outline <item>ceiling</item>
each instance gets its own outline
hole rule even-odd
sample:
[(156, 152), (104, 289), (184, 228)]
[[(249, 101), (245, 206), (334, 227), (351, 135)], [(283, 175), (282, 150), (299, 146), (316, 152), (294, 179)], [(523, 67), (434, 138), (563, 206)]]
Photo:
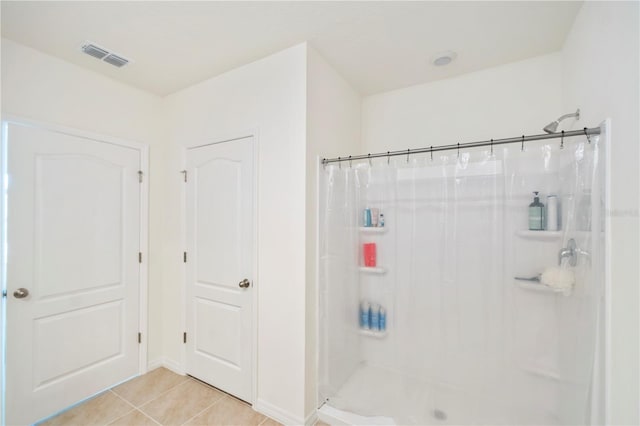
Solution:
[[(446, 78), (560, 50), (582, 2), (524, 2), (390, 1), (386, 2), (348, 1), (309, 2), (169, 1), (98, 2), (92, 1), (3, 1), (1, 5), (2, 36), (141, 89), (163, 96), (304, 41), (309, 41), (361, 94), (366, 95)], [(119, 69), (81, 53), (80, 47), (86, 39), (130, 59), (134, 62)], [(435, 54), (445, 49), (457, 52), (457, 59), (446, 67), (435, 67), (431, 62)]]

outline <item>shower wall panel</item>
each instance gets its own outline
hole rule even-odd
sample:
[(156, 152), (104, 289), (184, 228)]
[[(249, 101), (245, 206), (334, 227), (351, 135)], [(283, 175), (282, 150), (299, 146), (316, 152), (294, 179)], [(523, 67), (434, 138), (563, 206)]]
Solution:
[[(323, 343), (341, 341), (331, 348), (342, 354), (326, 360), (326, 367), (341, 356), (349, 358), (330, 381), (336, 386), (320, 397), (333, 407), (367, 416), (385, 416), (400, 424), (427, 424), (446, 420), (450, 424), (570, 424), (587, 423), (598, 304), (602, 296), (601, 222), (596, 221), (603, 197), (595, 143), (577, 139), (571, 143), (538, 145), (522, 151), (519, 147), (433, 156), (419, 155), (377, 163), (327, 168), (327, 193), (324, 231), (327, 255), (324, 269), (334, 275), (324, 283), (324, 311), (335, 317), (325, 320)], [(560, 230), (529, 231), (528, 209), (536, 190), (546, 204), (546, 195), (558, 196)], [(387, 309), (387, 330), (383, 333), (363, 333), (357, 329), (361, 301), (380, 304)], [(374, 207), (385, 214), (385, 232), (372, 232), (363, 227), (363, 210)], [(358, 270), (363, 263), (362, 243), (376, 243), (378, 273)], [(560, 250), (567, 247), (571, 239), (577, 243), (577, 264), (557, 263)], [(572, 277), (569, 287), (540, 282), (540, 277), (551, 273)], [(349, 245), (339, 254), (331, 245), (338, 242)]]

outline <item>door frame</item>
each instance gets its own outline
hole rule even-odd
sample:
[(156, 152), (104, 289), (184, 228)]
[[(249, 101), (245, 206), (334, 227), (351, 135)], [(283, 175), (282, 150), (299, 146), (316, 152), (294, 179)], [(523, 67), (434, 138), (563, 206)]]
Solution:
[[(259, 190), (259, 163), (258, 159), (259, 151), (259, 131), (256, 127), (245, 131), (235, 132), (231, 134), (209, 138), (205, 141), (185, 144), (182, 149), (182, 160), (183, 170), (186, 170), (187, 160), (187, 152), (191, 149), (231, 142), (251, 137), (253, 141), (252, 153), (253, 185), (253, 194), (252, 201), (254, 206), (252, 216), (253, 233), (252, 238), (253, 250), (252, 273), (252, 290), (251, 301), (252, 305), (251, 334), (251, 383), (251, 397), (249, 403), (254, 405), (257, 398), (257, 378), (258, 364), (257, 360), (258, 342), (258, 308), (259, 276), (258, 259), (259, 253), (258, 244)], [(183, 286), (181, 290), (182, 306), (183, 313), (182, 318), (182, 329), (186, 331), (188, 301), (186, 299), (187, 271), (187, 263), (182, 263)], [(182, 221), (181, 225), (182, 245), (186, 248), (187, 211), (186, 186), (182, 185), (181, 196), (182, 200), (181, 207)], [(182, 371), (187, 373), (186, 345), (182, 344), (181, 356), (182, 360)]]
[[(138, 374), (144, 374), (147, 370), (148, 332), (148, 311), (147, 307), (148, 293), (149, 233), (149, 145), (92, 132), (46, 122), (34, 120), (20, 116), (4, 114), (1, 118), (2, 134), (0, 154), (0, 166), (2, 189), (0, 200), (0, 241), (4, 241), (7, 229), (6, 195), (8, 162), (7, 153), (7, 125), (12, 124), (35, 128), (66, 135), (88, 139), (95, 141), (137, 150), (140, 154), (140, 170), (144, 173), (140, 189), (140, 230), (139, 241), (140, 249), (143, 254), (142, 261), (139, 265), (139, 330), (142, 334), (138, 356)], [(5, 334), (6, 296), (0, 301), (0, 387), (3, 391), (0, 403), (0, 424), (4, 424), (5, 402), (5, 361), (6, 345)], [(6, 274), (6, 256), (3, 245), (0, 243), (0, 287), (4, 293), (7, 289)]]

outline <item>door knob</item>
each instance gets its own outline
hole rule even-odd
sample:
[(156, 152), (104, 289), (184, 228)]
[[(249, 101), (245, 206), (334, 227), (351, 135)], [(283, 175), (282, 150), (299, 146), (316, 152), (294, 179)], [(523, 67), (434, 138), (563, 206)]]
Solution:
[(250, 285), (250, 281), (247, 279), (243, 279), (243, 280), (238, 283), (240, 284), (238, 284), (240, 288), (248, 288)]
[(29, 294), (29, 290), (25, 288), (18, 288), (18, 289), (14, 291), (13, 296), (18, 299), (26, 298)]

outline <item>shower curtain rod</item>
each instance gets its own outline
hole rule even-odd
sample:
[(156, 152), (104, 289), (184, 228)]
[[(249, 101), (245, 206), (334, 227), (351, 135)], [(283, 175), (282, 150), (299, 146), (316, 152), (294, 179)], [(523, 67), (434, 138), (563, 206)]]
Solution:
[(376, 158), (418, 154), (421, 153), (431, 153), (440, 151), (453, 150), (464, 148), (470, 148), (499, 145), (515, 143), (524, 143), (530, 141), (541, 140), (579, 136), (599, 135), (601, 131), (600, 127), (589, 128), (585, 128), (581, 130), (565, 131), (549, 134), (546, 133), (542, 134), (502, 139), (494, 139), (483, 141), (453, 144), (433, 147), (434, 146), (415, 149), (411, 149), (396, 151), (378, 152), (380, 153), (358, 155), (345, 157), (327, 158), (323, 158), (320, 162), (324, 165), (336, 162), (359, 160), (364, 160)]

